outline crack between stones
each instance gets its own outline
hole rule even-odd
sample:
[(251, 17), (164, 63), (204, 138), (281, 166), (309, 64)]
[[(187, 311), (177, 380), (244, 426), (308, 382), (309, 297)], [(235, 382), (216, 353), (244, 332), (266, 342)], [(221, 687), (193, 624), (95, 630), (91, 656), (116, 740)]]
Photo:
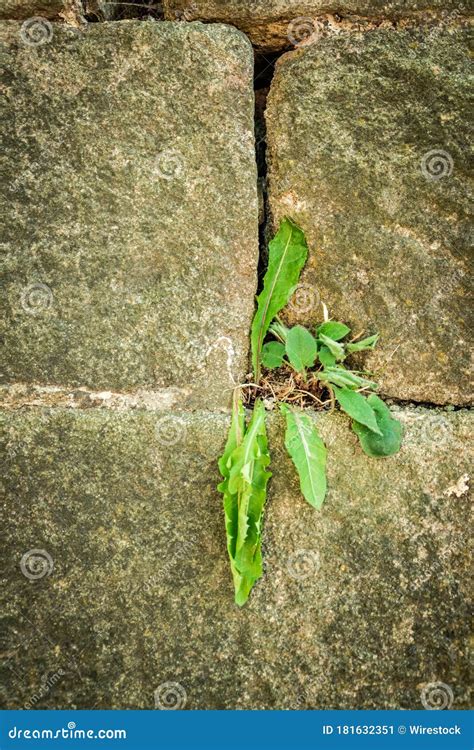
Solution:
[[(153, 412), (178, 411), (189, 413), (200, 409), (180, 409), (183, 398), (189, 395), (189, 389), (178, 387), (151, 388), (147, 387), (139, 388), (128, 391), (114, 391), (109, 389), (95, 390), (82, 386), (72, 387), (26, 383), (17, 383), (0, 386), (0, 408), (4, 411), (14, 411), (22, 409), (36, 409), (63, 408), (67, 409), (124, 411), (133, 410), (143, 410)], [(472, 404), (440, 404), (400, 399), (382, 394), (388, 404), (395, 405), (404, 408), (422, 408), (427, 410), (453, 412), (472, 409)]]
[(267, 140), (265, 114), (267, 99), (273, 79), (277, 61), (286, 52), (283, 50), (277, 53), (267, 54), (255, 53), (254, 85), (255, 107), (254, 117), (255, 127), (255, 150), (258, 179), (257, 187), (259, 202), (259, 252), (257, 293), (261, 292), (268, 259), (268, 249), (270, 217), (270, 212), (268, 200), (267, 179), (268, 166), (267, 161)]

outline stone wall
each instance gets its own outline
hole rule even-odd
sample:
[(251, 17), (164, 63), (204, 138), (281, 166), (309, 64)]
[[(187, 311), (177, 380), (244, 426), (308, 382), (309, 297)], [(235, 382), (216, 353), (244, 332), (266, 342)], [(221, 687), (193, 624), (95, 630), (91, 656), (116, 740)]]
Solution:
[[(460, 3), (294, 0), (149, 3), (145, 20), (137, 20), (138, 6), (112, 9), (108, 3), (16, 1), (1, 6), (2, 88), (7, 106), (5, 188), (9, 216), (2, 257), (5, 278), (1, 330), (5, 353), (2, 385), (3, 567), (7, 583), (3, 609), (2, 706), (10, 708), (159, 708), (167, 701), (188, 709), (428, 708), (435, 683), (453, 708), (468, 708), (468, 538), (472, 391), (469, 387), (469, 177), (466, 7)], [(401, 453), (387, 460), (371, 460), (362, 453), (345, 417), (336, 412), (313, 415), (329, 448), (329, 492), (321, 513), (303, 501), (291, 463), (283, 450), (281, 417), (269, 414), (272, 471), (264, 530), (265, 573), (243, 610), (234, 605), (216, 463), (225, 443), (233, 387), (248, 373), (248, 334), (266, 238), (286, 214), (299, 223), (308, 237), (311, 257), (285, 317), (311, 324), (322, 319), (322, 303), (356, 330), (381, 331), (381, 345), (368, 362), (405, 431)], [(254, 92), (252, 43), (262, 86)], [(255, 156), (254, 113), (257, 118), (259, 176)]]

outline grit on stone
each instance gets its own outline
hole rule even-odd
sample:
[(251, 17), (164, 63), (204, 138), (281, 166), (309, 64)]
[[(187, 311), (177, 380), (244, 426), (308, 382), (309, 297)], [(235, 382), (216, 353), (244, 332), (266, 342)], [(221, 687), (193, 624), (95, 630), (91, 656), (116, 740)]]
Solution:
[(253, 130), (252, 48), (244, 35), (231, 27), (126, 21), (90, 25), (85, 33), (53, 23), (50, 40), (38, 45), (25, 44), (19, 23), (2, 23), (4, 90), (7, 102), (6, 155), (6, 199), (10, 208), (3, 267), (6, 275), (6, 309), (1, 328), (7, 355), (5, 380), (118, 390), (140, 387), (179, 387), (190, 392), (186, 405), (215, 407), (230, 403), (232, 385), (247, 373), (249, 324), (253, 313), (258, 255), (258, 210)]
[(472, 180), (469, 176), (469, 56), (466, 31), (417, 31), (407, 32), (377, 31), (325, 40), (280, 58), (268, 100), (267, 123), (269, 165), (269, 202), (275, 226), (287, 214), (304, 229), (312, 252), (287, 318), (310, 324), (322, 318), (321, 300), (327, 305), (331, 316), (349, 323), (355, 334), (381, 332), (378, 349), (363, 361), (379, 381), (384, 394), (402, 399), (443, 404), (468, 404), (472, 400), (470, 344), (474, 328), (469, 277)]
[[(186, 690), (188, 709), (422, 708), (420, 695), (424, 685), (441, 680), (453, 691), (453, 708), (467, 708), (468, 674), (469, 467), (471, 463), (472, 413), (406, 408), (396, 411), (406, 431), (402, 451), (391, 459), (369, 459), (361, 450), (346, 418), (340, 414), (319, 414), (316, 421), (328, 447), (328, 497), (320, 513), (302, 499), (295, 470), (284, 449), (282, 417), (272, 416), (269, 434), (272, 469), (263, 533), (265, 572), (242, 611), (234, 604), (216, 462), (226, 440), (228, 417), (215, 413), (161, 414), (139, 411), (36, 409), (4, 413), (1, 446), (6, 462), (2, 473), (7, 502), (3, 525), (2, 566), (7, 583), (3, 608), (3, 707), (21, 708), (39, 694), (35, 708), (154, 708), (154, 691), (165, 682), (177, 682)], [(48, 692), (40, 693), (44, 675), (62, 675)], [(172, 445), (166, 441), (174, 424)]]

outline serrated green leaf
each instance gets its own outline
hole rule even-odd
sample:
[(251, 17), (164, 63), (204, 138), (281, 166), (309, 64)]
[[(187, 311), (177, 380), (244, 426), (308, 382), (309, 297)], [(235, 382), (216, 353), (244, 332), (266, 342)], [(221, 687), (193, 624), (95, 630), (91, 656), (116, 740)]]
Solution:
[(354, 372), (346, 369), (342, 366), (329, 366), (325, 367), (324, 370), (318, 373), (318, 377), (322, 382), (326, 382), (337, 386), (354, 390), (364, 387), (376, 388), (376, 383), (360, 376)]
[(284, 219), (281, 223), (277, 234), (269, 244), (269, 255), (268, 266), (264, 279), (263, 289), (257, 300), (257, 309), (252, 323), (251, 334), (252, 363), (255, 381), (259, 383), (261, 368), (261, 355), (264, 339), (272, 320), (282, 309), (287, 304), (297, 285), (301, 271), (307, 259), (308, 249), (304, 234), (294, 222), (289, 219)]
[(321, 364), (326, 367), (333, 367), (336, 363), (336, 359), (327, 347), (323, 345), (318, 351), (318, 358)]
[(285, 404), (281, 404), (280, 408), (286, 419), (285, 445), (299, 475), (302, 494), (310, 505), (319, 509), (322, 505), (325, 498), (327, 488), (326, 471), (326, 448), (318, 433), (316, 426), (309, 416), (302, 411), (289, 407)]
[(334, 321), (327, 321), (318, 326), (317, 331), (317, 335), (318, 337), (322, 334), (330, 338), (334, 341), (338, 341), (344, 338), (351, 330), (348, 326), (340, 322)]
[(266, 368), (271, 369), (281, 367), (285, 353), (285, 346), (280, 342), (276, 341), (272, 341), (264, 344), (262, 351), (262, 363)]
[(320, 333), (318, 336), (318, 340), (327, 347), (336, 359), (338, 361), (342, 361), (345, 357), (345, 350), (343, 345), (335, 341), (329, 337), (325, 335)]
[(262, 574), (261, 539), (261, 529), (263, 510), (266, 498), (266, 486), (271, 474), (266, 468), (270, 462), (267, 443), (265, 423), (265, 412), (262, 402), (256, 401), (254, 412), (241, 443), (235, 447), (228, 461), (229, 475), (227, 489), (229, 494), (237, 498), (237, 526), (235, 544), (232, 548), (231, 565), (234, 578), (235, 600), (240, 606), (244, 604), (255, 582)]
[(340, 388), (332, 385), (335, 396), (341, 407), (345, 412), (355, 420), (366, 426), (373, 432), (382, 435), (382, 433), (378, 425), (375, 413), (365, 397), (355, 391), (344, 388)]
[(375, 393), (368, 396), (367, 400), (375, 414), (378, 426), (382, 434), (378, 435), (373, 432), (364, 425), (354, 420), (352, 424), (352, 428), (358, 437), (362, 448), (366, 454), (372, 457), (384, 457), (393, 455), (400, 450), (402, 435), (402, 426), (399, 421), (392, 417), (390, 410), (382, 400)]
[(300, 325), (296, 325), (287, 332), (285, 348), (286, 353), (291, 364), (298, 372), (303, 372), (305, 368), (313, 366), (315, 362), (317, 353), (317, 344), (315, 338), (307, 329)]
[(358, 342), (345, 344), (348, 352), (348, 353), (352, 353), (361, 351), (374, 349), (376, 345), (379, 338), (379, 333), (364, 339)]

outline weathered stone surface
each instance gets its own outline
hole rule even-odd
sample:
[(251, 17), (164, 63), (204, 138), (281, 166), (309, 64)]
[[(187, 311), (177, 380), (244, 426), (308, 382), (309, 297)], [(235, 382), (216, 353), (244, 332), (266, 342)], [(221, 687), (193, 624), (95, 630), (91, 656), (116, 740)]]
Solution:
[(467, 6), (455, 0), (372, 0), (256, 0), (247, 3), (239, 0), (164, 0), (165, 18), (186, 21), (200, 20), (227, 23), (237, 27), (246, 33), (259, 50), (272, 51), (300, 45), (310, 38), (323, 33), (326, 25), (342, 29), (356, 20), (367, 26), (384, 19), (396, 21), (400, 19), (417, 20), (440, 19), (449, 23), (467, 14)]
[(82, 7), (80, 0), (2, 0), (0, 8), (0, 19), (19, 19), (44, 18), (48, 19), (60, 16), (69, 21), (80, 18)]
[[(221, 499), (214, 487), (218, 479), (216, 460), (225, 442), (228, 417), (214, 413), (174, 414), (96, 410), (38, 409), (4, 413), (3, 482), (6, 493), (2, 568), (7, 581), (2, 608), (2, 702), (7, 707), (72, 708), (154, 708), (154, 691), (165, 682), (179, 682), (187, 693), (186, 708), (422, 708), (421, 692), (427, 683), (443, 682), (453, 694), (453, 708), (467, 707), (468, 679), (466, 649), (468, 582), (468, 444), (472, 429), (471, 413), (408, 408), (398, 411), (407, 432), (401, 454), (390, 459), (371, 460), (362, 453), (346, 419), (338, 413), (317, 416), (319, 426), (329, 446), (329, 493), (323, 511), (316, 512), (301, 498), (293, 466), (282, 449), (282, 427), (278, 415), (271, 418), (272, 477), (264, 527), (266, 571), (244, 610), (236, 609), (226, 557)], [(26, 552), (44, 549), (44, 569)]]
[(5, 91), (10, 111), (6, 143), (6, 200), (12, 205), (3, 264), (6, 275), (6, 312), (1, 329), (7, 356), (5, 379), (48, 384), (80, 385), (113, 390), (140, 387), (179, 387), (188, 391), (190, 405), (228, 404), (233, 377), (238, 381), (247, 371), (248, 331), (253, 310), (258, 252), (258, 213), (253, 135), (252, 49), (247, 39), (232, 27), (125, 21), (118, 23), (90, 25), (85, 34), (55, 24), (52, 40), (38, 47), (23, 44), (17, 23), (3, 24)]
[(380, 31), (343, 38), (328, 39), (280, 59), (268, 100), (267, 119), (270, 195), (269, 199), (275, 225), (287, 214), (304, 228), (312, 251), (302, 284), (290, 308), (290, 317), (308, 322), (322, 318), (320, 299), (328, 305), (331, 315), (349, 323), (355, 331), (381, 332), (379, 348), (364, 361), (374, 370), (384, 393), (398, 398), (438, 403), (466, 404), (471, 400), (469, 343), (474, 322), (470, 310), (468, 273), (470, 222), (469, 142), (466, 124), (469, 120), (468, 52), (465, 31), (437, 33)]

